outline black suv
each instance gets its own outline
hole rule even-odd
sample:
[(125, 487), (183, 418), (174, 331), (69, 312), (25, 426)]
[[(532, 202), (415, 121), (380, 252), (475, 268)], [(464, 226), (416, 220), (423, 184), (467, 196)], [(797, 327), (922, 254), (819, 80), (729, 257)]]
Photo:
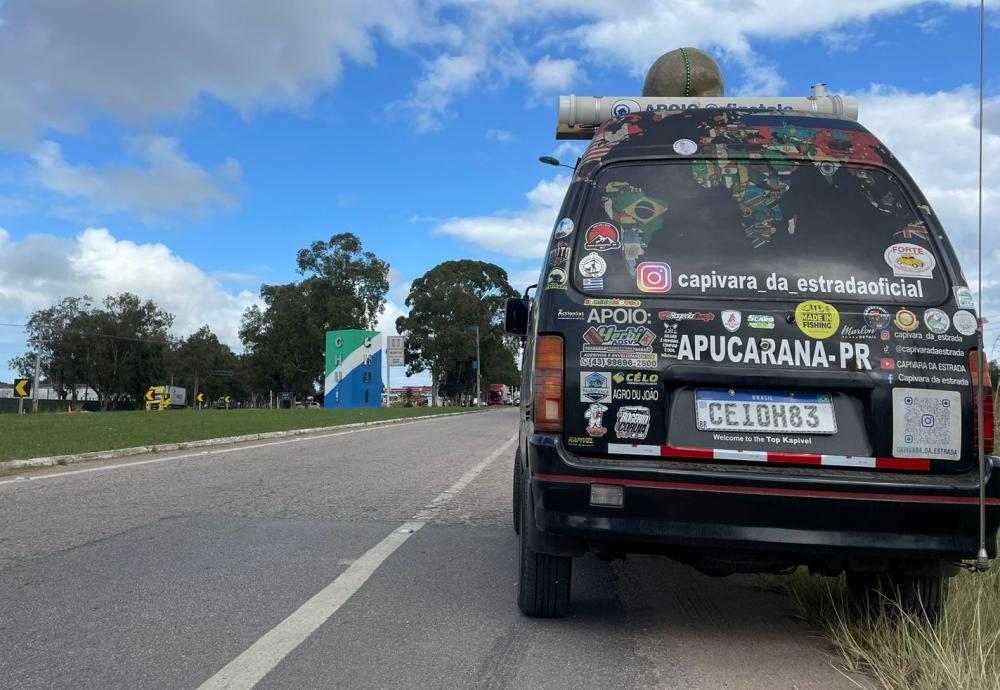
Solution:
[[(905, 606), (936, 618), (959, 561), (976, 557), (979, 546), (976, 388), (978, 380), (977, 319), (970, 291), (938, 219), (912, 180), (880, 141), (855, 121), (805, 113), (695, 109), (678, 112), (640, 112), (605, 121), (578, 162), (550, 242), (536, 297), (508, 303), (507, 331), (525, 336), (520, 439), (514, 478), (514, 520), (520, 536), (519, 606), (529, 616), (560, 616), (568, 607), (572, 558), (588, 552), (611, 558), (630, 552), (663, 553), (716, 576), (741, 572), (781, 572), (801, 564), (822, 575), (847, 574), (851, 589), (866, 596), (891, 584)], [(988, 556), (994, 557), (1000, 512), (1000, 460), (990, 455), (987, 488)], [(993, 452), (992, 394), (987, 379), (983, 414), (986, 453)]]

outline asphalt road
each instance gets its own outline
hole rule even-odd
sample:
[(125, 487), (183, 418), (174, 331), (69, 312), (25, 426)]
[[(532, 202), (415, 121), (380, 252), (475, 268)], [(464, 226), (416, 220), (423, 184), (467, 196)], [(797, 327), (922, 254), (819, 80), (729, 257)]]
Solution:
[(509, 410), (195, 453), (173, 453), (142, 461), (56, 468), (17, 479), (0, 479), (0, 688), (210, 688), (254, 682), (261, 688), (501, 688), (720, 687), (815, 688), (856, 687), (835, 668), (821, 641), (793, 616), (790, 601), (752, 577), (710, 578), (662, 558), (635, 557), (609, 564), (588, 556), (575, 562), (571, 615), (556, 621), (526, 619), (516, 610), (516, 537), (510, 525), (509, 504), (516, 412)]

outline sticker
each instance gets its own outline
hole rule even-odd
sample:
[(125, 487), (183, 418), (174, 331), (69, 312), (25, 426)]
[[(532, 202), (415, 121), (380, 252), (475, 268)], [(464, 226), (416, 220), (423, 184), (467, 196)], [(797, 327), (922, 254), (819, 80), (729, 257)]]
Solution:
[(640, 291), (651, 293), (662, 293), (669, 292), (672, 286), (671, 275), (671, 269), (668, 264), (661, 262), (643, 262), (638, 264), (636, 275), (637, 286)]
[(630, 386), (657, 386), (659, 379), (659, 374), (655, 373), (641, 372), (618, 372), (612, 377), (614, 382), (619, 385), (624, 384)]
[(580, 356), (580, 367), (607, 368), (652, 369), (656, 369), (658, 365), (658, 353), (638, 351), (608, 351), (597, 350), (582, 352)]
[(740, 328), (742, 321), (742, 315), (740, 311), (732, 310), (725, 310), (721, 312), (722, 324), (727, 331), (734, 332)]
[(924, 321), (927, 327), (932, 333), (939, 334), (944, 334), (950, 329), (950, 317), (943, 311), (938, 308), (927, 309), (924, 313)]
[(678, 155), (687, 156), (694, 155), (698, 149), (698, 145), (690, 139), (683, 138), (675, 141), (673, 145), (673, 149)]
[(829, 344), (829, 351), (822, 340), (802, 340), (748, 337), (721, 335), (693, 335), (683, 334), (679, 336), (676, 360), (681, 361), (708, 361), (720, 363), (805, 367), (811, 368), (871, 370), (872, 349), (867, 343), (843, 341)]
[(649, 431), (651, 416), (649, 408), (642, 406), (623, 406), (618, 409), (615, 427), (615, 433), (619, 439), (628, 439), (645, 440)]
[(928, 231), (922, 220), (918, 222), (906, 225), (901, 231), (897, 231), (894, 235), (901, 235), (903, 239), (920, 239), (925, 241), (929, 241)]
[(552, 267), (561, 267), (566, 265), (570, 255), (570, 247), (568, 243), (562, 242), (557, 242), (549, 252), (549, 262)]
[(647, 328), (640, 326), (621, 327), (613, 325), (602, 325), (600, 326), (591, 326), (583, 335), (583, 339), (587, 346), (598, 348), (617, 347), (630, 347), (649, 348), (656, 339), (655, 333)]
[(605, 251), (622, 248), (618, 229), (610, 223), (606, 222), (598, 222), (589, 227), (586, 234), (585, 247), (588, 251)]
[(566, 271), (561, 268), (553, 268), (549, 272), (545, 288), (547, 290), (556, 289), (567, 290), (567, 278)]
[(910, 388), (896, 388), (892, 390), (893, 410), (893, 456), (901, 458), (918, 458), (956, 460), (960, 459), (961, 427), (961, 394), (956, 391)]
[(884, 257), (885, 262), (892, 268), (895, 277), (932, 278), (932, 272), (936, 262), (929, 250), (921, 246), (908, 243), (898, 243), (892, 245), (885, 250)]
[(867, 325), (872, 328), (878, 330), (887, 328), (891, 321), (891, 315), (887, 310), (879, 306), (868, 306), (863, 311), (864, 320)]
[(964, 286), (954, 286), (953, 289), (957, 306), (963, 309), (975, 309), (975, 302), (972, 294), (969, 288)]
[(585, 318), (585, 313), (581, 310), (571, 310), (558, 308), (556, 318), (559, 320), (572, 320), (583, 321)]
[(584, 306), (607, 307), (641, 307), (641, 301), (634, 299), (602, 298), (589, 298), (584, 300)]
[(889, 341), (891, 338), (891, 332), (887, 330), (882, 330), (880, 333), (880, 340), (883, 341)]
[(614, 101), (611, 108), (611, 115), (615, 118), (621, 118), (632, 113), (637, 113), (641, 111), (641, 106), (635, 99), (619, 99)]
[(587, 318), (587, 323), (612, 323), (620, 325), (642, 325), (649, 322), (649, 313), (642, 309), (618, 308), (605, 307), (591, 309)]
[(578, 436), (571, 436), (567, 438), (567, 445), (579, 446), (594, 447), (594, 439), (590, 437)]
[(602, 291), (604, 288), (604, 283), (603, 278), (584, 278), (582, 281), (582, 288), (586, 291)]
[(895, 326), (900, 330), (906, 332), (911, 332), (917, 329), (919, 325), (919, 321), (916, 315), (908, 309), (903, 308), (897, 311), (894, 321)]
[(608, 411), (608, 406), (598, 403), (594, 403), (589, 405), (584, 414), (587, 424), (586, 430), (591, 437), (600, 437), (605, 435), (607, 430), (603, 425), (603, 414)]
[(844, 339), (865, 340), (873, 340), (877, 338), (877, 333), (875, 329), (866, 325), (860, 327), (847, 324), (842, 327), (840, 333), (840, 337)]
[(710, 312), (681, 312), (669, 310), (659, 311), (659, 319), (663, 321), (694, 321), (709, 322), (715, 320), (715, 314)]
[(896, 361), (891, 358), (880, 358), (880, 368), (884, 370), (894, 370), (896, 367)]
[(961, 335), (970, 336), (976, 333), (977, 329), (977, 320), (969, 311), (959, 310), (954, 313), (952, 320), (955, 328)]
[(839, 166), (838, 164), (831, 161), (821, 161), (818, 165), (819, 172), (826, 177), (830, 177), (838, 170)]
[(795, 321), (800, 331), (811, 338), (818, 339), (826, 339), (838, 331), (840, 324), (839, 312), (831, 304), (818, 300), (808, 300), (796, 306), (795, 315)]
[(612, 388), (610, 374), (606, 372), (580, 371), (580, 380), (581, 402), (587, 402), (598, 403), (611, 402)]
[(570, 235), (573, 231), (575, 227), (574, 221), (568, 217), (562, 219), (558, 224), (553, 235), (557, 239), (561, 239)]
[(751, 328), (772, 330), (775, 326), (775, 320), (773, 315), (761, 314), (749, 314), (747, 317), (747, 325)]
[(580, 259), (579, 266), (580, 274), (586, 277), (600, 277), (605, 274), (607, 267), (606, 261), (597, 252), (592, 252)]

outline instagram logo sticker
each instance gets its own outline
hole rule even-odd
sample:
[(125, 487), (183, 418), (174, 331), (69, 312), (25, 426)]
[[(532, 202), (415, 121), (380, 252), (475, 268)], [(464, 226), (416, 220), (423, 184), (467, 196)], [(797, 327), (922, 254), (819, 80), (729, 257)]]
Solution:
[(637, 286), (640, 291), (651, 293), (662, 293), (669, 292), (671, 288), (671, 270), (669, 264), (661, 262), (643, 262), (638, 264), (637, 269)]

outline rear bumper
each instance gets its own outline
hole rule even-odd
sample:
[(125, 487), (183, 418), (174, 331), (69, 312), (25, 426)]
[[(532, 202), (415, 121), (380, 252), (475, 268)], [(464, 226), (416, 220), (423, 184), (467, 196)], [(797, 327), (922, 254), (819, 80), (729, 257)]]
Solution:
[[(557, 435), (532, 434), (527, 451), (538, 550), (568, 554), (590, 550), (678, 552), (716, 550), (765, 553), (783, 556), (797, 564), (843, 559), (973, 559), (978, 551), (978, 490), (973, 477), (912, 476), (898, 473), (758, 468), (679, 462), (630, 461), (574, 455), (565, 449)], [(989, 556), (996, 557), (996, 535), (1000, 522), (1000, 459), (992, 457), (987, 486), (987, 523)], [(590, 505), (590, 485), (597, 483), (624, 486), (624, 505), (620, 509)]]

